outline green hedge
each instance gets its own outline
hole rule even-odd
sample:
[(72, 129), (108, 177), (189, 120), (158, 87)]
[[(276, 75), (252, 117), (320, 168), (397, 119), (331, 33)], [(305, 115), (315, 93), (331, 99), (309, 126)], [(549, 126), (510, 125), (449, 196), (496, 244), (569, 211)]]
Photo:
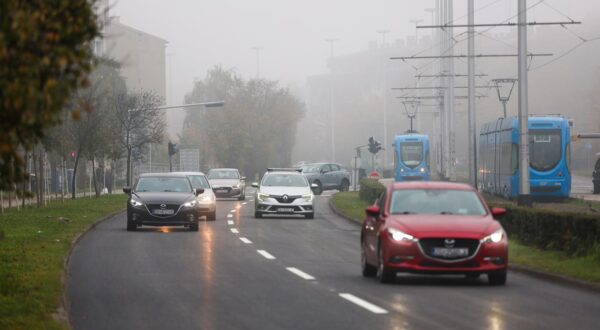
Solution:
[(541, 249), (563, 251), (572, 256), (584, 256), (592, 254), (600, 253), (600, 215), (595, 215), (557, 212), (537, 209), (511, 206), (513, 207), (508, 207), (508, 211), (505, 217), (500, 221), (507, 232), (520, 240), (523, 244), (535, 246)]
[(374, 179), (367, 178), (363, 178), (360, 182), (359, 198), (369, 203), (373, 203), (380, 195), (385, 190), (385, 186), (381, 184), (378, 180)]

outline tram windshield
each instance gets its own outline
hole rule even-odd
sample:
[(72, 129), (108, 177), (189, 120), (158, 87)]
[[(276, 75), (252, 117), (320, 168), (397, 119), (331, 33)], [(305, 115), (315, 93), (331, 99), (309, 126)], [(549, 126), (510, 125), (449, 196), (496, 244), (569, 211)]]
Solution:
[(557, 129), (538, 129), (529, 131), (530, 164), (533, 169), (539, 171), (547, 171), (555, 167), (560, 161), (562, 154), (561, 131)]
[(404, 164), (410, 168), (414, 168), (418, 166), (422, 162), (423, 158), (423, 142), (401, 142), (400, 146), (401, 152), (401, 160)]

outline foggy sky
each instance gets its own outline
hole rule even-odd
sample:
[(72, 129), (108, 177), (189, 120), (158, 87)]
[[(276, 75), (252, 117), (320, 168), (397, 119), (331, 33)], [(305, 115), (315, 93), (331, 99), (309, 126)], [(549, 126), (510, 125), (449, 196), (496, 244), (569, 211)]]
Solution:
[[(236, 69), (245, 79), (256, 75), (255, 53), (250, 47), (261, 46), (261, 77), (280, 81), (286, 86), (303, 88), (307, 76), (327, 72), (326, 61), (329, 55), (329, 46), (323, 39), (330, 38), (340, 38), (335, 47), (336, 56), (366, 49), (369, 42), (381, 40), (376, 29), (387, 29), (392, 31), (385, 37), (388, 42), (414, 35), (416, 30), (410, 20), (424, 19), (423, 25), (431, 22), (431, 14), (423, 9), (434, 6), (435, 0), (209, 0), (200, 1), (187, 0), (119, 0), (111, 2), (111, 16), (119, 16), (123, 23), (168, 40), (167, 54), (172, 54), (172, 70), (167, 56), (167, 101), (171, 104), (182, 104), (184, 95), (192, 90), (193, 79), (203, 79), (207, 70), (215, 65)], [(476, 13), (476, 22), (500, 22), (516, 13), (517, 0), (476, 0), (475, 8), (491, 6)], [(599, 18), (600, 4), (597, 0), (547, 0), (544, 1), (575, 19)], [(564, 16), (541, 4), (531, 10), (528, 17), (530, 21), (567, 20)], [(455, 0), (454, 11), (456, 19), (466, 14), (466, 0)], [(529, 5), (535, 4), (538, 0), (528, 0)], [(419, 30), (420, 35), (431, 31)], [(171, 71), (173, 80), (169, 81)], [(464, 18), (457, 22), (466, 22)]]

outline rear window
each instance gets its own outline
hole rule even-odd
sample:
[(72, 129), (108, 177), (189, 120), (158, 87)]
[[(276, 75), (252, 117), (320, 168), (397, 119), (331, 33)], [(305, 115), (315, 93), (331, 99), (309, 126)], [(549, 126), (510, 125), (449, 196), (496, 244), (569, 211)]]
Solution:
[(390, 213), (395, 214), (448, 214), (471, 215), (486, 215), (486, 210), (478, 196), (475, 192), (466, 190), (436, 189), (405, 189), (400, 190), (395, 190), (392, 194), (390, 204)]

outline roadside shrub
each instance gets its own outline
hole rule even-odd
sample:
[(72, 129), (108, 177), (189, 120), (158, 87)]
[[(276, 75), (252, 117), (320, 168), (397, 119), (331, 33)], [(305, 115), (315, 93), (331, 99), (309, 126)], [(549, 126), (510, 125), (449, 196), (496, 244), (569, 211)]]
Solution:
[(512, 206), (509, 206), (506, 216), (500, 221), (508, 234), (517, 237), (523, 244), (528, 245), (535, 246), (541, 249), (563, 251), (572, 256), (584, 256), (591, 255), (597, 252), (600, 245), (600, 217), (595, 215), (560, 212)]
[(369, 203), (373, 203), (386, 188), (378, 180), (374, 179), (367, 178), (363, 178), (360, 182), (359, 198)]

